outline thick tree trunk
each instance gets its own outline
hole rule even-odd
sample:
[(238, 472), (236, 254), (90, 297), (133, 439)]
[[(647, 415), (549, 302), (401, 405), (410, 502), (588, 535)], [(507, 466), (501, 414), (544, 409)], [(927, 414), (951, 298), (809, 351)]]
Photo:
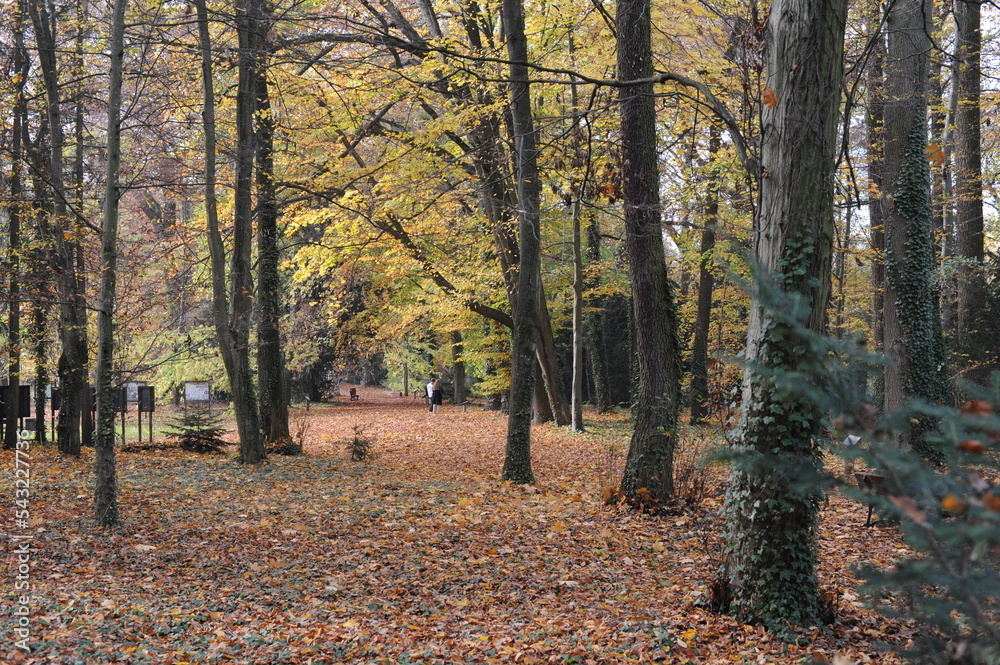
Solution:
[[(931, 233), (930, 176), (925, 153), (918, 161), (916, 151), (922, 151), (926, 145), (927, 98), (930, 39), (930, 0), (900, 0), (892, 5), (887, 18), (888, 48), (886, 66), (885, 137), (883, 183), (886, 193), (882, 198), (886, 235), (886, 284), (885, 288), (883, 344), (889, 363), (885, 370), (885, 409), (888, 414), (898, 411), (909, 397), (916, 397), (933, 403), (943, 400), (945, 363), (938, 300), (933, 278), (936, 263)], [(909, 435), (910, 442), (923, 454), (934, 458), (934, 452), (923, 443), (922, 433), (930, 424), (922, 421)]]
[(691, 391), (690, 424), (697, 424), (705, 421), (709, 414), (709, 404), (708, 345), (714, 285), (714, 274), (713, 267), (716, 229), (719, 209), (718, 193), (719, 177), (714, 167), (721, 144), (721, 132), (714, 123), (710, 131), (709, 146), (709, 161), (710, 173), (704, 208), (704, 228), (702, 232), (699, 265), (699, 279), (696, 317), (692, 347), (690, 372), (691, 378)]
[[(629, 260), (639, 384), (631, 441), (620, 488), (629, 501), (649, 507), (670, 498), (673, 492), (673, 458), (678, 420), (680, 368), (677, 335), (677, 319), (672, 289), (667, 276), (660, 215), (655, 99), (652, 84), (627, 84), (620, 90), (623, 196), (627, 251)], [(622, 82), (650, 78), (652, 71), (650, 0), (617, 0), (618, 77)]]
[(728, 537), (725, 573), (731, 596), (731, 610), (743, 621), (781, 630), (787, 625), (818, 626), (821, 604), (815, 569), (817, 516), (821, 497), (815, 489), (801, 489), (802, 480), (818, 475), (823, 455), (818, 441), (824, 409), (778, 382), (765, 367), (781, 372), (807, 372), (818, 363), (798, 329), (822, 333), (829, 296), (833, 232), (833, 187), (847, 0), (778, 0), (772, 5), (768, 29), (767, 87), (776, 101), (763, 109), (761, 205), (754, 231), (755, 251), (764, 280), (772, 280), (784, 292), (804, 296), (810, 308), (803, 314), (795, 315), (779, 294), (762, 301), (765, 285), (759, 285), (751, 313), (746, 354), (749, 362), (745, 384), (739, 457), (734, 462), (726, 503)]
[(95, 441), (95, 480), (94, 501), (95, 521), (100, 526), (113, 526), (119, 522), (115, 446), (115, 434), (114, 315), (117, 266), (117, 241), (120, 197), (119, 182), (121, 154), (121, 129), (120, 124), (124, 45), (125, 10), (126, 0), (115, 0), (112, 21), (110, 72), (108, 99), (107, 156), (106, 182), (102, 233), (100, 306), (98, 312), (97, 394), (98, 418)]
[[(257, 91), (257, 166), (256, 175), (258, 199), (258, 340), (257, 359), (261, 420), (265, 439), (272, 443), (290, 441), (288, 406), (280, 328), (280, 310), (281, 292), (279, 272), (280, 248), (278, 223), (278, 206), (274, 183), (273, 143), (274, 139), (274, 123), (269, 94), (266, 52), (261, 52), (255, 76)], [(262, 16), (260, 22), (262, 32), (267, 33), (266, 18)]]
[(534, 394), (536, 352), (539, 330), (538, 322), (541, 299), (540, 262), (540, 183), (537, 162), (537, 148), (532, 116), (529, 82), (527, 42), (524, 29), (523, 6), (521, 0), (502, 0), (502, 18), (507, 37), (507, 48), (510, 61), (510, 100), (517, 171), (517, 188), (519, 208), (519, 260), (517, 298), (512, 335), (512, 370), (507, 441), (502, 479), (520, 483), (533, 483), (530, 452), (531, 424), (531, 406)]

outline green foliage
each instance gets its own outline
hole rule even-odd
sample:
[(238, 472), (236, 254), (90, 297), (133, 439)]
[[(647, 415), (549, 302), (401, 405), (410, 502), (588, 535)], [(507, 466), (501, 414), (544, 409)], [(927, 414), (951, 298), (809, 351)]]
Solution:
[[(893, 242), (887, 242), (886, 267), (888, 279), (897, 292), (898, 317), (905, 342), (907, 369), (904, 379), (906, 395), (930, 403), (945, 403), (948, 394), (945, 376), (945, 355), (935, 277), (936, 260), (933, 242), (929, 168), (925, 152), (926, 143), (924, 127), (916, 126), (911, 133), (904, 154), (895, 202), (899, 214), (906, 220), (905, 256), (898, 256), (891, 249)], [(934, 424), (925, 413), (917, 417), (909, 431), (910, 444), (929, 459), (940, 463), (940, 455), (925, 441)]]
[(808, 297), (796, 292), (786, 293), (759, 270), (755, 281), (756, 299), (765, 310), (759, 359), (749, 365), (752, 400), (745, 406), (738, 443), (723, 456), (731, 461), (732, 472), (725, 505), (728, 527), (726, 587), (719, 590), (716, 604), (743, 619), (783, 635), (793, 626), (806, 627), (821, 624), (825, 611), (815, 574), (817, 554), (815, 538), (822, 491), (830, 482), (822, 467), (823, 430), (829, 414), (840, 404), (855, 404), (854, 409), (839, 409), (845, 419), (862, 420), (861, 399), (864, 393), (857, 380), (857, 364), (868, 361), (858, 344), (845, 344), (809, 329), (812, 306)]
[(361, 462), (367, 462), (373, 460), (378, 456), (374, 448), (375, 444), (375, 439), (365, 434), (366, 425), (355, 425), (352, 427), (353, 431), (353, 436), (347, 442), (347, 449), (352, 461)]
[(184, 450), (200, 453), (222, 453), (221, 448), (230, 444), (221, 438), (227, 431), (222, 422), (225, 411), (197, 408), (184, 410), (175, 423), (168, 425), (165, 432), (169, 439)]
[(885, 444), (885, 432), (900, 421), (860, 432), (875, 444), (854, 453), (886, 477), (884, 496), (864, 497), (898, 524), (907, 543), (915, 551), (886, 570), (872, 566), (861, 571), (866, 581), (864, 588), (876, 606), (889, 615), (915, 618), (922, 626), (910, 655), (914, 662), (931, 664), (956, 662), (995, 665), (1000, 662), (1000, 543), (1000, 462), (996, 449), (1000, 436), (1000, 421), (993, 408), (1000, 403), (1000, 381), (987, 390), (978, 389), (979, 398), (960, 409), (913, 403), (904, 416), (938, 424), (924, 436), (928, 446), (932, 446), (939, 464), (931, 465), (920, 456)]

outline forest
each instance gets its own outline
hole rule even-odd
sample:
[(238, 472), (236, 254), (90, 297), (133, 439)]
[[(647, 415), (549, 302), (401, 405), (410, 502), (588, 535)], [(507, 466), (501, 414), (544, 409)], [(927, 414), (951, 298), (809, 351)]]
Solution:
[[(997, 210), (998, 5), (984, 0), (536, 0), (7, 0), (0, 26), (0, 263), (0, 417), (8, 500), (9, 618), (0, 629), (10, 662), (208, 662), (899, 663), (1000, 664), (1000, 459)], [(432, 377), (442, 382), (444, 409), (425, 408), (424, 391)], [(137, 402), (139, 446), (124, 435), (129, 402)]]

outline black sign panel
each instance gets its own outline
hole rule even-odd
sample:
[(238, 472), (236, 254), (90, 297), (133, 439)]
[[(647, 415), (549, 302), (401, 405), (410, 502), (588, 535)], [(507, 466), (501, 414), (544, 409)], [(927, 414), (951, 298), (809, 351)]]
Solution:
[[(24, 418), (31, 415), (30, 404), (31, 397), (30, 392), (31, 388), (27, 385), (18, 386), (18, 418)], [(6, 415), (6, 405), (11, 391), (9, 386), (0, 386), (0, 421)]]
[(154, 386), (138, 386), (138, 410), (141, 412), (146, 412), (151, 413), (155, 411), (155, 407)]
[(124, 387), (120, 387), (113, 390), (114, 398), (115, 412), (120, 413), (127, 412), (127, 389)]

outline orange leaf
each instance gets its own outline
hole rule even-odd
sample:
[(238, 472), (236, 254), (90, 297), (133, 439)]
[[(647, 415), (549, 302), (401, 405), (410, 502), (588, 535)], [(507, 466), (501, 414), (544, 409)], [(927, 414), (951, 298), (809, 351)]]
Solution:
[(778, 100), (774, 91), (771, 87), (764, 90), (762, 98), (765, 105), (769, 109), (773, 109), (778, 105)]
[(942, 499), (942, 507), (947, 511), (953, 513), (960, 513), (964, 511), (966, 506), (962, 501), (953, 495), (948, 495)]
[(976, 416), (979, 415), (988, 415), (991, 413), (992, 409), (991, 405), (986, 400), (974, 400), (967, 403), (961, 410), (963, 414)]
[(938, 166), (942, 166), (944, 164), (946, 157), (941, 145), (936, 143), (927, 146), (924, 150), (928, 160)]
[(978, 454), (984, 452), (985, 448), (984, 444), (981, 441), (970, 439), (960, 444), (959, 448), (969, 453)]

